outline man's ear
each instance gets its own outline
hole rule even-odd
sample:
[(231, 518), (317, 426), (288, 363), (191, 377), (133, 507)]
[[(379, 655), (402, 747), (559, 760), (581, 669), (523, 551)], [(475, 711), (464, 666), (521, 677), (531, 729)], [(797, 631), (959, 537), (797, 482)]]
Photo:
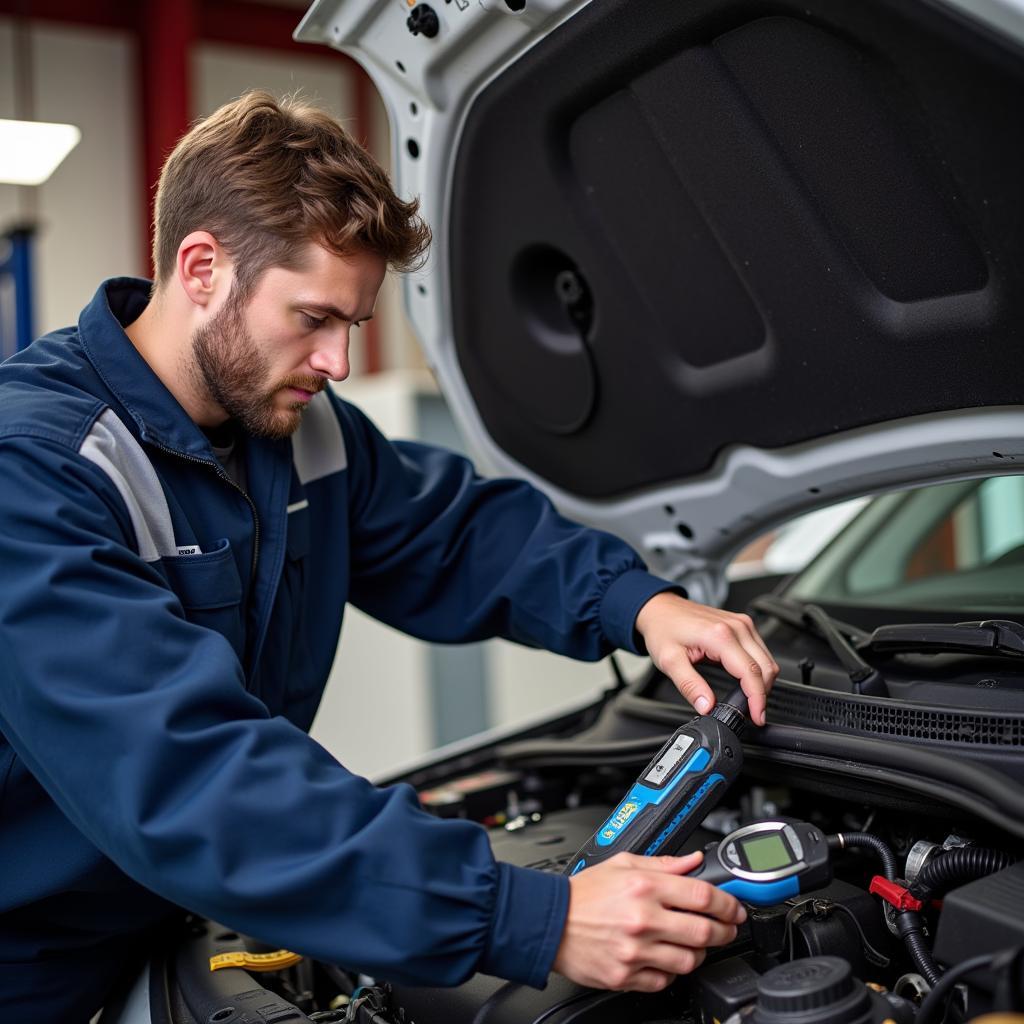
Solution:
[(224, 298), (231, 289), (232, 265), (224, 250), (213, 235), (205, 231), (195, 231), (185, 237), (178, 247), (176, 269), (178, 282), (192, 303), (207, 308), (223, 293)]

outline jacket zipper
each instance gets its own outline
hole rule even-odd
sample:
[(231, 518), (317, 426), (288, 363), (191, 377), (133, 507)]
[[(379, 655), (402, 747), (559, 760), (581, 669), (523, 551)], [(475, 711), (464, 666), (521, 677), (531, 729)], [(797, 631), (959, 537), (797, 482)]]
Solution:
[(254, 536), (251, 566), (250, 590), (255, 586), (259, 552), (260, 526), (256, 507), (254, 502), (247, 492), (228, 476), (218, 464), (176, 451), (157, 442), (150, 441), (156, 448), (174, 457), (201, 465), (213, 470), (219, 478), (229, 485), (244, 497), (250, 508), (254, 525)]

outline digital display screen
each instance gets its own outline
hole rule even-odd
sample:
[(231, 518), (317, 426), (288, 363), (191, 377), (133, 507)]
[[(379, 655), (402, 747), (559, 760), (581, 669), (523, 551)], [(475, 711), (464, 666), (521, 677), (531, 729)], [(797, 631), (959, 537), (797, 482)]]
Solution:
[(776, 833), (769, 836), (744, 840), (741, 845), (751, 870), (759, 872), (774, 870), (793, 863), (792, 857), (781, 836)]
[(678, 738), (659, 760), (655, 763), (644, 777), (644, 781), (656, 785), (660, 784), (671, 775), (672, 771), (695, 742), (693, 738), (683, 735)]

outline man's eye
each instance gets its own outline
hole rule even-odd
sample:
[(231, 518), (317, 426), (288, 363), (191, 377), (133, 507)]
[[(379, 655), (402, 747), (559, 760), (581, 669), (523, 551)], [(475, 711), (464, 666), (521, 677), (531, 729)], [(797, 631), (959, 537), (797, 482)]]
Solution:
[(326, 317), (322, 318), (316, 318), (306, 313), (302, 313), (302, 318), (307, 328), (313, 330), (320, 328), (326, 323)]

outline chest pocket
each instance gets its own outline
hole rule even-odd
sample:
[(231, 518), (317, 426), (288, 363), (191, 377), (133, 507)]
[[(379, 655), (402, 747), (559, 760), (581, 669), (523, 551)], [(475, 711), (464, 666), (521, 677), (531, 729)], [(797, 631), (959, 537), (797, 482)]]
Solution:
[(169, 556), (162, 558), (159, 563), (172, 589), (180, 600), (188, 621), (221, 633), (230, 642), (240, 660), (244, 652), (244, 631), (242, 609), (242, 584), (228, 539), (221, 539), (212, 551), (197, 555)]

